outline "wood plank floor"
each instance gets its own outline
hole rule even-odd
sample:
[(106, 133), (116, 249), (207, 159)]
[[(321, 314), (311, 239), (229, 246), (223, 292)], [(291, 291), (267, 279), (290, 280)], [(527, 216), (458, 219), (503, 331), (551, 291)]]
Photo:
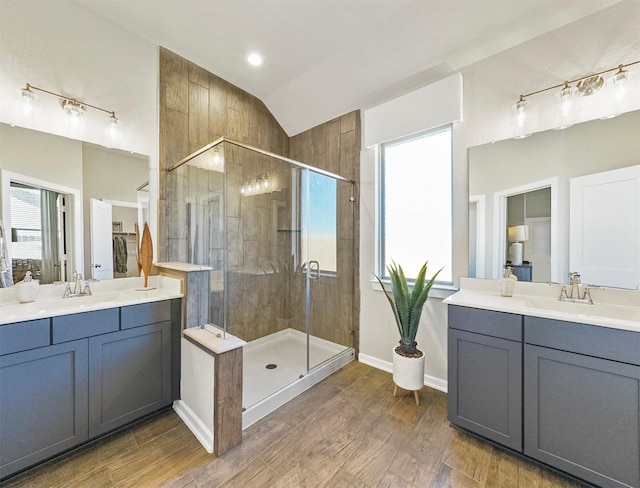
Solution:
[(450, 426), (446, 419), (446, 394), (425, 387), (420, 393), (420, 406), (416, 406), (412, 394), (402, 394), (394, 399), (391, 375), (357, 362), (353, 362), (245, 431), (242, 444), (219, 458), (207, 454), (173, 411), (167, 411), (60, 459), (53, 461), (0, 484), (3, 488), (74, 487), (132, 487), (209, 488), (220, 487), (279, 488), (317, 487), (330, 488), (380, 487), (529, 488), (576, 488), (585, 486), (490, 445)]

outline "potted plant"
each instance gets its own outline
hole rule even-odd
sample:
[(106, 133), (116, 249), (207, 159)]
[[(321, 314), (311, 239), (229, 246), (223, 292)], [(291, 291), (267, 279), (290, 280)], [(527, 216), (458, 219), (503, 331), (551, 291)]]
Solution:
[(376, 277), (384, 291), (393, 312), (400, 336), (399, 346), (395, 347), (393, 351), (393, 364), (394, 396), (396, 396), (398, 387), (414, 392), (416, 404), (419, 404), (417, 391), (424, 387), (424, 370), (425, 356), (423, 352), (417, 349), (416, 337), (422, 312), (431, 288), (442, 268), (427, 280), (426, 275), (428, 261), (422, 266), (416, 278), (411, 291), (402, 267), (393, 263), (386, 268), (389, 272), (391, 284), (391, 291), (387, 290), (381, 279), (376, 274)]

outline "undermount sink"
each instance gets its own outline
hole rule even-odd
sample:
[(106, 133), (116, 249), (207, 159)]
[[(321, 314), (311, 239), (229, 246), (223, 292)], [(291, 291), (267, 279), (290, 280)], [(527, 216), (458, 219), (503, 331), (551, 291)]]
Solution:
[(640, 308), (636, 308), (596, 304), (568, 302), (546, 299), (526, 299), (526, 307), (529, 308), (561, 313), (601, 317), (621, 320), (640, 321)]
[(80, 296), (75, 296), (67, 298), (55, 298), (36, 301), (30, 305), (35, 308), (37, 308), (40, 313), (53, 313), (61, 311), (73, 309), (78, 310), (91, 306), (92, 307), (99, 304), (104, 304), (112, 302), (117, 299), (120, 293), (102, 293), (100, 294)]

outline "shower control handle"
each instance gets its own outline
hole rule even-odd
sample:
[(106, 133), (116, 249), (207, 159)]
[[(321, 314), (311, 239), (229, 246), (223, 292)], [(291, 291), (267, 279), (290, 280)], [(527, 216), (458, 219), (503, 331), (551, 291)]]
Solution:
[(312, 279), (318, 280), (320, 277), (320, 269), (319, 262), (315, 260), (311, 260), (310, 262), (309, 260), (308, 274), (309, 272), (309, 278)]

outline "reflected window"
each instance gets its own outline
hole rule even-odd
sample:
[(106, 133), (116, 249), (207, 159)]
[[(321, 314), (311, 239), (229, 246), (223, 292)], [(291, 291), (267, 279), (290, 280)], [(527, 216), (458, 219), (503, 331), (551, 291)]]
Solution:
[(29, 259), (38, 260), (42, 259), (41, 197), (41, 192), (37, 189), (24, 186), (19, 186), (13, 183), (11, 185), (11, 197), (10, 204), (12, 228), (11, 227), (12, 250), (12, 257), (16, 259)]
[(380, 145), (378, 235), (379, 248), (377, 271), (379, 276), (388, 277), (386, 266), (393, 261), (402, 266), (408, 278), (415, 278), (422, 264), (429, 260), (428, 276), (432, 275), (439, 269), (444, 267), (437, 282), (452, 283), (452, 127), (448, 126)]
[(51, 283), (65, 277), (65, 260), (66, 246), (64, 204), (64, 195), (48, 190), (31, 186), (16, 182), (11, 182), (10, 187), (11, 248), (13, 264), (14, 281), (19, 281), (24, 278), (25, 271), (32, 271), (34, 277), (44, 283)]

